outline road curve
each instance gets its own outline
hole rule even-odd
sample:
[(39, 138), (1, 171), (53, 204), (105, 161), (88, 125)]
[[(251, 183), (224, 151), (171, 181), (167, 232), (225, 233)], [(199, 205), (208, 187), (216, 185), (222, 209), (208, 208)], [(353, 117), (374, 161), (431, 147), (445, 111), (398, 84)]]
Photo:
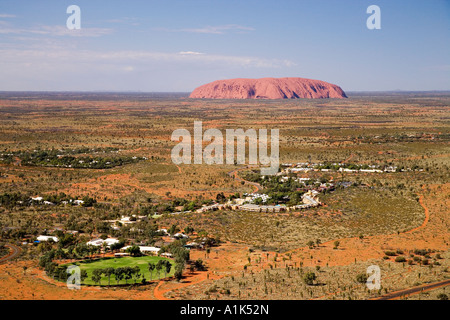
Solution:
[(382, 296), (377, 298), (371, 299), (374, 300), (392, 300), (399, 299), (399, 298), (413, 295), (439, 288), (444, 287), (450, 285), (450, 279), (446, 279), (446, 280), (429, 284), (427, 284), (411, 288), (393, 292)]
[(248, 169), (250, 169), (250, 167), (243, 167), (245, 168), (236, 169), (229, 172), (228, 173), (229, 176), (240, 182), (243, 182), (252, 186), (255, 188), (254, 192), (257, 193), (261, 190), (262, 190), (262, 186), (259, 184), (258, 183), (245, 180), (238, 175), (237, 172), (240, 171)]
[(18, 247), (14, 245), (10, 244), (5, 244), (5, 248), (6, 247), (10, 248), (10, 252), (9, 254), (5, 256), (0, 258), (0, 264), (12, 259), (13, 259), (20, 255), (21, 249)]

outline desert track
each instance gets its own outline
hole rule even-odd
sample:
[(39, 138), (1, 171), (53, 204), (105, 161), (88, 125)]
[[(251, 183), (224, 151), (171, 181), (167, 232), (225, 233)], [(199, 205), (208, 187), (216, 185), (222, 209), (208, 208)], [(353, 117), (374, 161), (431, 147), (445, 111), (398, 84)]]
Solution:
[(7, 255), (1, 258), (0, 259), (0, 264), (12, 259), (13, 259), (20, 255), (21, 249), (18, 247), (14, 245), (10, 244), (5, 244), (5, 248), (6, 247), (10, 248), (11, 252)]
[(450, 285), (450, 279), (449, 279), (442, 281), (411, 288), (398, 291), (387, 294), (377, 298), (371, 300), (393, 300), (417, 294)]
[(248, 167), (243, 167), (245, 168), (236, 169), (232, 171), (228, 172), (228, 175), (236, 180), (240, 182), (243, 182), (252, 186), (255, 188), (254, 192), (256, 193), (262, 190), (262, 186), (260, 184), (253, 182), (248, 181), (243, 179), (237, 174), (238, 172), (246, 169), (251, 169)]

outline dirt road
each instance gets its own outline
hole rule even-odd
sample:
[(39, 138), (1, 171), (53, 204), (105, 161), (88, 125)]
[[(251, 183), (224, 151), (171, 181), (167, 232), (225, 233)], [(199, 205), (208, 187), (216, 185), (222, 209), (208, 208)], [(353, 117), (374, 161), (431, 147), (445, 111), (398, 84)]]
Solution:
[(434, 283), (423, 285), (411, 288), (398, 291), (390, 293), (374, 299), (372, 300), (393, 300), (417, 294), (435, 289), (443, 287), (450, 285), (450, 279)]
[(262, 190), (262, 186), (260, 184), (242, 179), (237, 173), (240, 171), (248, 169), (250, 169), (249, 167), (245, 167), (245, 168), (238, 169), (228, 172), (228, 175), (240, 182), (243, 182), (252, 186), (255, 188), (254, 192), (257, 193), (261, 190)]
[(0, 258), (0, 264), (12, 259), (13, 259), (20, 255), (21, 249), (18, 247), (14, 245), (10, 244), (5, 244), (5, 248), (6, 247), (10, 248), (11, 252), (7, 255), (3, 257)]

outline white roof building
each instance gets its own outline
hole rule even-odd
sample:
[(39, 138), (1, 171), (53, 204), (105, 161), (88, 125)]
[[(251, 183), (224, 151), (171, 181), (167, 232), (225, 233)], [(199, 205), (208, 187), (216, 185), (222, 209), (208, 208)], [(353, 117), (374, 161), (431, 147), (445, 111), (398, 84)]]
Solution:
[(60, 240), (57, 237), (53, 236), (47, 236), (41, 235), (37, 237), (37, 240), (40, 241), (49, 241), (51, 238), (54, 242), (58, 242)]
[[(148, 246), (139, 246), (141, 252), (149, 252), (157, 254), (161, 249), (156, 247)], [(126, 251), (129, 248), (133, 246), (126, 246), (121, 249), (122, 251)]]
[(172, 254), (167, 252), (165, 252), (161, 254), (161, 256), (170, 257), (172, 257)]
[(98, 239), (92, 240), (86, 243), (87, 245), (98, 246), (102, 246), (104, 242), (107, 246), (109, 246), (116, 243), (119, 243), (119, 240), (117, 239), (112, 238), (108, 238), (104, 240), (102, 239)]
[(189, 238), (189, 236), (182, 233), (177, 233), (172, 236), (175, 238)]

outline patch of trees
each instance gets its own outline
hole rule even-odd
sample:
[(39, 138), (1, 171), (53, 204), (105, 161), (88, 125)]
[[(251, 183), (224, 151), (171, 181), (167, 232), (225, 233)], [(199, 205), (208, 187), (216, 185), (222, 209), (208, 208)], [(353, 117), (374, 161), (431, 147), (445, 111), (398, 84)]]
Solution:
[[(177, 198), (167, 202), (156, 205), (145, 205), (140, 207), (138, 212), (142, 215), (149, 215), (160, 214), (171, 213), (179, 211), (193, 211), (199, 208), (204, 204), (209, 204), (213, 201), (209, 200), (189, 200), (182, 198)], [(175, 208), (183, 206), (182, 210), (177, 209)]]
[(129, 265), (124, 267), (112, 268), (113, 267), (101, 268), (92, 270), (91, 279), (97, 285), (101, 284), (101, 282), (103, 275), (108, 279), (108, 286), (112, 285), (111, 284), (111, 279), (112, 275), (115, 278), (116, 284), (120, 285), (120, 281), (124, 280), (127, 285), (129, 280), (133, 280), (135, 284), (139, 283), (145, 284), (146, 280), (139, 266), (130, 267)]
[(27, 195), (21, 194), (20, 192), (8, 193), (4, 192), (6, 193), (1, 194), (0, 197), (0, 205), (2, 206), (10, 209), (16, 206), (24, 206), (28, 204), (30, 204), (31, 198)]
[[(257, 174), (252, 172), (244, 174), (244, 179), (250, 181), (258, 183), (262, 185), (264, 189), (262, 192), (266, 194), (271, 198), (267, 200), (267, 204), (281, 204), (296, 205), (302, 203), (302, 196), (304, 192), (305, 183), (307, 185), (314, 182), (309, 182), (303, 183), (291, 178), (286, 181), (281, 181), (281, 177), (276, 176), (274, 177), (266, 177), (262, 178), (261, 174)], [(263, 204), (261, 199), (255, 199), (255, 204)]]
[[(133, 284), (146, 284), (147, 281), (142, 271), (139, 266), (126, 266), (124, 267), (119, 267), (115, 268), (111, 267), (93, 269), (89, 278), (97, 285), (102, 285), (102, 281), (105, 276), (107, 279), (107, 285), (110, 286), (112, 278), (115, 280), (115, 284), (118, 285), (124, 284), (128, 286), (130, 279)], [(168, 260), (160, 260), (156, 263), (148, 263), (148, 269), (150, 273), (150, 281), (152, 281), (154, 272), (158, 273), (156, 278), (160, 278), (162, 272), (166, 278), (172, 269), (172, 263)], [(67, 273), (67, 266), (59, 266), (52, 262), (47, 264), (45, 269), (50, 276), (57, 280), (66, 281), (69, 275)], [(81, 272), (81, 282), (88, 278), (87, 271), (82, 269)], [(122, 280), (126, 283), (121, 283)]]
[(161, 248), (161, 253), (166, 252), (170, 252), (174, 258), (175, 264), (175, 271), (174, 275), (177, 280), (181, 280), (185, 266), (190, 259), (190, 252), (184, 246), (186, 242), (186, 239), (180, 239), (182, 240), (177, 240), (173, 242), (167, 246)]
[(172, 268), (172, 264), (167, 260), (160, 260), (156, 263), (153, 263), (149, 262), (148, 265), (148, 269), (150, 273), (150, 281), (152, 280), (153, 276), (153, 272), (154, 270), (157, 272), (158, 276), (159, 279), (160, 277), (160, 272), (162, 271), (164, 272), (164, 276), (166, 279), (168, 272), (169, 274)]
[(45, 202), (49, 202), (56, 205), (65, 204), (75, 204), (74, 200), (82, 200), (81, 206), (86, 207), (91, 207), (98, 202), (96, 199), (88, 196), (85, 196), (80, 199), (76, 197), (71, 196), (64, 193), (55, 194), (43, 195), (41, 201), (37, 201), (33, 200), (29, 195), (18, 192), (6, 193), (6, 192), (0, 195), (0, 205), (9, 209), (16, 207), (21, 207), (42, 204)]
[(5, 245), (4, 243), (0, 242), (0, 257), (6, 256), (9, 252), (9, 250)]
[(71, 150), (66, 149), (58, 150), (54, 149), (48, 150), (18, 151), (4, 155), (0, 158), (0, 162), (10, 164), (16, 156), (21, 160), (21, 165), (32, 166), (42, 166), (79, 168), (100, 169), (106, 169), (124, 165), (125, 164), (134, 163), (146, 159), (142, 157), (122, 156), (73, 156), (75, 155), (95, 152), (96, 153), (100, 152), (107, 153), (117, 150), (117, 149), (108, 150), (83, 148)]

